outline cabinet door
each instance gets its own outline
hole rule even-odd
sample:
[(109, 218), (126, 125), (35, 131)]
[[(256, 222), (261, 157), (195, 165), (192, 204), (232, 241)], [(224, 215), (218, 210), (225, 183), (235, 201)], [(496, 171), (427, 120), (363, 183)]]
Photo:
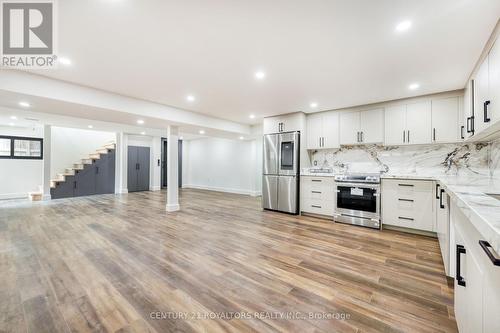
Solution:
[(340, 113), (340, 144), (345, 145), (360, 144), (360, 139), (359, 135), (360, 131), (360, 112), (350, 112), (346, 113)]
[[(500, 332), (500, 317), (498, 314), (500, 307), (500, 267), (495, 265), (488, 259), (484, 258), (483, 262), (485, 262), (484, 277), (484, 310), (483, 321), (484, 332)], [(486, 253), (479, 254), (486, 257)], [(496, 255), (498, 258), (498, 253)]]
[(263, 134), (279, 133), (280, 129), (280, 123), (282, 122), (280, 117), (267, 117), (269, 118), (264, 118), (263, 123)]
[(376, 109), (374, 110), (369, 110), (360, 112), (360, 127), (362, 143), (370, 144), (373, 143), (382, 143), (384, 140), (384, 109)]
[(314, 114), (307, 116), (307, 149), (317, 149), (321, 148), (323, 132), (323, 116), (320, 114)]
[(488, 127), (491, 122), (485, 122), (484, 108), (484, 104), (489, 98), (489, 61), (487, 57), (481, 65), (477, 73), (475, 80), (475, 94), (474, 111), (475, 119), (474, 117), (475, 132), (476, 134), (482, 130)]
[(328, 112), (323, 114), (323, 133), (324, 143), (323, 148), (327, 148), (331, 149), (340, 147), (339, 136), (339, 112)]
[(138, 147), (132, 146), (128, 146), (127, 155), (127, 161), (128, 159), (127, 168), (127, 186), (128, 192), (133, 192), (138, 191), (138, 185), (137, 187), (138, 181)]
[(115, 154), (114, 150), (110, 151), (106, 155), (102, 155), (102, 158), (96, 162), (96, 194), (114, 193), (115, 177)]
[(431, 102), (418, 102), (420, 103), (409, 104), (407, 105), (406, 118), (406, 123), (407, 135), (406, 139), (407, 143), (412, 144), (422, 144), (431, 143)]
[(406, 132), (405, 134), (406, 126), (405, 128), (406, 120), (406, 107), (407, 106), (403, 105), (396, 106), (385, 108), (385, 120), (384, 124), (385, 130), (385, 145), (400, 145), (406, 143)]
[(458, 118), (458, 97), (454, 97), (450, 98), (438, 99), (432, 101), (432, 141), (441, 143), (446, 142), (454, 142), (458, 141), (459, 137), (457, 137), (457, 129), (459, 125)]
[(465, 236), (467, 237), (459, 227), (455, 224), (455, 236), (456, 244), (464, 247), (466, 253), (459, 253), (455, 245), (457, 261), (460, 260), (460, 272), (458, 272), (465, 282), (465, 286), (459, 284), (455, 278), (455, 316), (457, 319), (457, 324), (460, 332), (468, 333), (483, 332), (483, 272), (479, 264), (475, 254), (471, 246), (476, 246), (473, 244), (467, 244)]
[(96, 169), (95, 163), (85, 167), (84, 170), (79, 171), (75, 176), (75, 185), (74, 196), (85, 196), (92, 195), (96, 193), (96, 186), (95, 188), (96, 180)]
[(497, 39), (489, 54), (489, 98), (490, 102), (489, 109), (488, 113), (491, 118), (491, 122), (493, 123), (500, 120), (500, 39)]
[(472, 122), (471, 117), (473, 117), (474, 113), (474, 82), (475, 81), (471, 80), (467, 84), (464, 92), (463, 105), (463, 120), (462, 118), (464, 128), (461, 133), (464, 139), (470, 138), (473, 134), (472, 129)]
[(150, 147), (138, 147), (138, 165), (139, 163), (137, 182), (137, 191), (148, 191), (150, 184), (150, 165), (151, 161), (150, 152)]

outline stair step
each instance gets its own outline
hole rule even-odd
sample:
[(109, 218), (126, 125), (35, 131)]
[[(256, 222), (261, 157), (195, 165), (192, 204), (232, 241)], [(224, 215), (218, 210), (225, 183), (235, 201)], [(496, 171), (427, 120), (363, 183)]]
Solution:
[(116, 144), (114, 143), (107, 143), (109, 144), (105, 144), (103, 147), (103, 148), (110, 149), (114, 149), (116, 148)]
[(100, 154), (98, 153), (93, 153), (95, 154), (90, 154), (89, 157), (89, 159), (96, 160), (96, 159), (100, 159)]
[(76, 172), (74, 168), (66, 168), (64, 175), (75, 175), (75, 171)]
[(74, 170), (83, 170), (84, 168), (84, 164), (80, 163), (81, 164), (74, 164), (73, 167)]
[(100, 148), (102, 149), (98, 149), (96, 152), (100, 154), (108, 154), (108, 149), (104, 148)]

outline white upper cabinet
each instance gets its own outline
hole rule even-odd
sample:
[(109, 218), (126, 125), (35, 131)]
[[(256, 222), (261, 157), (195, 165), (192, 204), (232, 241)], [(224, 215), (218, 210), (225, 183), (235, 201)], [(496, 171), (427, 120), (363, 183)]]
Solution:
[(486, 128), (491, 124), (490, 115), (488, 111), (489, 95), (489, 62), (487, 57), (481, 65), (476, 75), (474, 87), (475, 94), (474, 103), (474, 129), (475, 133), (479, 132)]
[(324, 112), (307, 116), (307, 149), (326, 149), (339, 148), (339, 116), (338, 112)]
[(323, 123), (322, 125), (323, 118), (322, 114), (312, 114), (307, 116), (307, 149), (320, 149), (322, 145), (322, 133)]
[(400, 145), (406, 143), (406, 106), (404, 105), (395, 106), (389, 107), (385, 109), (385, 144), (390, 145)]
[(446, 98), (434, 100), (432, 102), (432, 142), (442, 143), (455, 142), (459, 140), (460, 128), (452, 125), (459, 124), (458, 118), (459, 114), (459, 97), (452, 97), (450, 98)]
[(431, 102), (429, 101), (411, 104), (395, 106), (386, 108), (385, 119), (385, 144), (390, 145), (422, 144), (431, 143)]
[(345, 145), (360, 144), (360, 112), (350, 112), (346, 113), (340, 113), (340, 145)]
[(370, 110), (354, 112), (341, 113), (340, 118), (340, 144), (345, 145), (362, 144), (379, 143), (383, 142), (384, 137), (383, 133), (384, 123), (383, 124), (384, 118), (383, 109), (373, 109), (375, 110)]
[(303, 113), (294, 113), (293, 114), (283, 115), (271, 117), (264, 118), (263, 125), (263, 134), (270, 134), (275, 133), (296, 131), (300, 131), (304, 130)]
[(495, 43), (490, 51), (489, 56), (489, 99), (490, 103), (488, 107), (488, 113), (491, 118), (491, 122), (495, 122), (500, 120), (500, 39), (495, 42)]
[(323, 114), (323, 148), (340, 148), (339, 137), (339, 112), (327, 112)]
[(422, 144), (431, 143), (431, 101), (421, 102), (407, 105), (406, 116), (406, 125), (407, 131), (406, 144)]
[(362, 143), (372, 144), (375, 143), (382, 143), (384, 140), (384, 109), (376, 109), (372, 110), (360, 111), (360, 121), (361, 139)]

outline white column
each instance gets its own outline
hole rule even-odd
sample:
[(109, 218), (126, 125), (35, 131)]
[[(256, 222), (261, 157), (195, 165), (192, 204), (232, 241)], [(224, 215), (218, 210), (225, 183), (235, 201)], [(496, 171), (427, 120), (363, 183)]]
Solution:
[(116, 148), (115, 152), (116, 156), (115, 167), (116, 172), (115, 175), (115, 193), (128, 193), (127, 184), (127, 161), (128, 139), (126, 134), (122, 132), (116, 134)]
[(168, 126), (167, 133), (167, 185), (168, 183), (167, 192), (167, 198), (166, 211), (171, 212), (176, 211), (180, 209), (178, 197), (178, 139), (179, 133), (177, 126)]
[(51, 162), (51, 125), (44, 125), (43, 155), (42, 179), (42, 188), (43, 200), (51, 200), (50, 188), (50, 184)]
[(161, 191), (161, 162), (162, 146), (161, 137), (152, 137), (152, 158), (151, 173), (152, 175), (150, 183), (150, 191)]

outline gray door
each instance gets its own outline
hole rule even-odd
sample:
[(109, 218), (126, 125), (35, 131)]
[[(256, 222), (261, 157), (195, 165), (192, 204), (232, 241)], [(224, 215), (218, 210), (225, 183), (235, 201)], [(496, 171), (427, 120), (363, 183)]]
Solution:
[(138, 152), (137, 147), (133, 146), (128, 146), (128, 151), (127, 160), (128, 158), (127, 185), (128, 191), (131, 192), (137, 191), (137, 181), (138, 159)]
[(114, 193), (115, 181), (115, 151), (111, 150), (105, 155), (101, 155), (101, 159), (97, 160), (95, 165), (96, 169), (96, 194), (101, 194)]
[(278, 176), (268, 175), (263, 176), (262, 200), (262, 204), (264, 209), (278, 210)]
[(272, 134), (270, 135), (265, 135), (263, 142), (263, 175), (278, 175), (278, 134)]
[(278, 210), (284, 212), (292, 213), (294, 214), (298, 213), (297, 196), (297, 176), (279, 176), (278, 187)]
[(137, 191), (149, 191), (150, 167), (150, 147), (138, 147), (138, 161), (137, 184)]
[(96, 193), (96, 169), (95, 164), (87, 166), (82, 170), (78, 172), (75, 176), (75, 183), (74, 196), (85, 196), (92, 195)]
[(127, 186), (129, 192), (141, 191), (145, 191), (149, 190), (150, 157), (150, 148), (146, 147), (128, 146), (128, 171), (127, 173), (128, 177)]

